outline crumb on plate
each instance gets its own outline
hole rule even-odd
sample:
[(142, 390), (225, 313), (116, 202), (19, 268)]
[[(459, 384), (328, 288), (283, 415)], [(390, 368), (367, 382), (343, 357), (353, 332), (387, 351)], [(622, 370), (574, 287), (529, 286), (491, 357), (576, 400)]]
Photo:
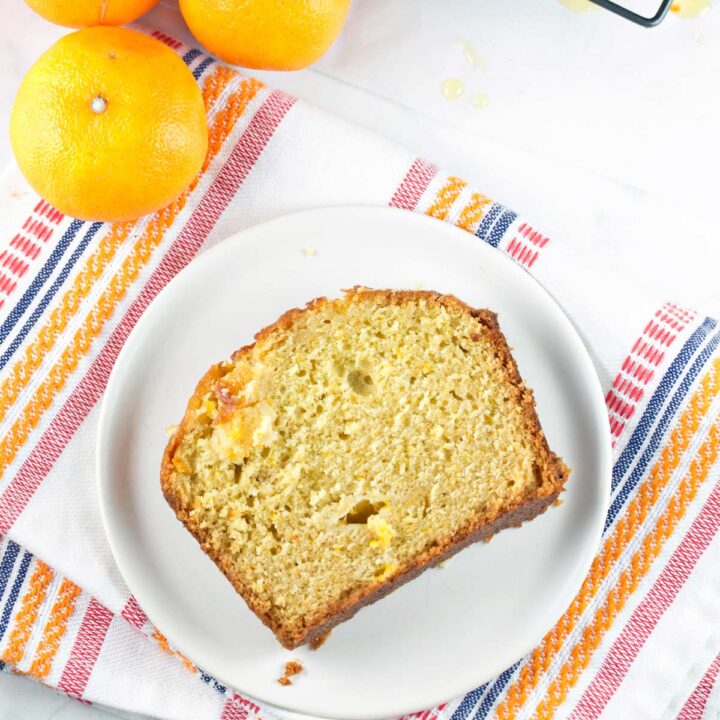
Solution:
[(291, 677), (300, 673), (303, 669), (302, 664), (297, 659), (292, 661), (289, 661), (285, 664), (284, 673), (277, 681), (280, 685), (287, 686), (292, 685)]

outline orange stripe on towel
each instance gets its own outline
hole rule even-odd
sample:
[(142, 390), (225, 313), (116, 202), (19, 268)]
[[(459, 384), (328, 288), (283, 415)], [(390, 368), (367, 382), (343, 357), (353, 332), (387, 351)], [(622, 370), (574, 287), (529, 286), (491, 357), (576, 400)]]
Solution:
[(447, 218), (451, 208), (467, 184), (466, 182), (459, 178), (451, 176), (447, 180), (437, 193), (434, 201), (425, 213), (440, 220), (444, 220)]
[(2, 658), (5, 662), (17, 664), (21, 661), (38, 615), (39, 609), (45, 599), (48, 588), (55, 574), (46, 564), (39, 560), (35, 560), (36, 566), (29, 583), (28, 589), (23, 597), (20, 608), (14, 619), (12, 632)]
[(61, 585), (43, 631), (43, 635), (28, 673), (38, 679), (43, 679), (47, 677), (66, 631), (69, 619), (74, 613), (76, 600), (81, 591), (79, 587), (67, 579), (64, 579)]
[(455, 225), (469, 232), (474, 232), (485, 213), (485, 208), (492, 203), (491, 199), (479, 193), (473, 193), (470, 200), (461, 213)]

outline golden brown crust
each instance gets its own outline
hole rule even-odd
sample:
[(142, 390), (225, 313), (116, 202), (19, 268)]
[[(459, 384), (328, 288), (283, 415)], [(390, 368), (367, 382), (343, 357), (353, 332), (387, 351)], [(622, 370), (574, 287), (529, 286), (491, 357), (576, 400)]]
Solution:
[(309, 642), (310, 647), (312, 650), (316, 650), (320, 648), (328, 639), (332, 633), (332, 628), (330, 628), (321, 632), (314, 631), (312, 639)]
[[(472, 308), (454, 296), (425, 291), (372, 290), (356, 286), (346, 292), (345, 300), (350, 303), (359, 296), (383, 304), (396, 304), (423, 299), (470, 314), (490, 336), (497, 355), (506, 371), (519, 403), (523, 409), (523, 417), (534, 440), (537, 457), (538, 488), (534, 495), (499, 508), (492, 518), (485, 515), (431, 547), (395, 573), (390, 579), (360, 588), (329, 608), (325, 608), (298, 629), (288, 629), (275, 622), (265, 604), (238, 577), (230, 559), (215, 552), (209, 542), (209, 532), (195, 525), (174, 489), (172, 479), (174, 475), (173, 456), (195, 419), (194, 411), (199, 407), (203, 397), (230, 368), (227, 364), (216, 364), (201, 378), (189, 402), (183, 419), (166, 446), (161, 467), (161, 488), (166, 499), (178, 518), (197, 540), (203, 550), (219, 568), (255, 614), (272, 630), (283, 646), (291, 650), (305, 643), (319, 646), (333, 627), (351, 617), (361, 608), (378, 600), (420, 574), (426, 569), (443, 561), (471, 543), (489, 539), (497, 532), (508, 527), (518, 526), (542, 513), (557, 500), (570, 471), (558, 456), (550, 450), (536, 413), (532, 391), (524, 385), (506, 339), (501, 331), (495, 314), (488, 310)], [(273, 324), (255, 334), (255, 343), (242, 347), (232, 355), (233, 362), (252, 352), (259, 341), (265, 341), (292, 328), (295, 318), (309, 311), (315, 311), (332, 302), (325, 297), (319, 297), (309, 302), (304, 309), (289, 309)]]

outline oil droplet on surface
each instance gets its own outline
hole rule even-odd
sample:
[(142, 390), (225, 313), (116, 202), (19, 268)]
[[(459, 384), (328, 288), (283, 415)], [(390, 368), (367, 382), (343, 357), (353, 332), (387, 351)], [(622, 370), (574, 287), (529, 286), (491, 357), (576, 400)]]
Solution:
[(671, 4), (671, 12), (681, 17), (691, 18), (698, 17), (708, 11), (711, 6), (711, 0), (677, 0)]
[(447, 78), (441, 82), (441, 92), (443, 97), (447, 100), (456, 100), (464, 93), (465, 85), (461, 79), (457, 78)]
[(572, 11), (578, 13), (582, 13), (597, 9), (598, 6), (588, 0), (558, 0), (563, 6)]
[(471, 101), (473, 107), (480, 109), (487, 107), (489, 100), (488, 96), (484, 93), (476, 93), (472, 96)]
[(474, 68), (480, 68), (483, 64), (483, 59), (481, 55), (469, 40), (462, 40), (460, 44), (460, 48), (464, 57), (470, 66)]

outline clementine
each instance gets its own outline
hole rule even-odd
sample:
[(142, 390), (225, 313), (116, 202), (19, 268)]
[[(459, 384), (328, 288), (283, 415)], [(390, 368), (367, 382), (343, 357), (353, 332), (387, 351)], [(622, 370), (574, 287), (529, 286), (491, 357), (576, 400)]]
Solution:
[(349, 0), (180, 0), (180, 9), (187, 24), (194, 36), (214, 54), (226, 62), (256, 69), (293, 70), (304, 68), (319, 59), (330, 47), (341, 31), (350, 5)]
[(157, 40), (132, 30), (110, 26), (83, 29), (63, 37), (40, 57), (25, 76), (15, 100), (10, 119), (11, 142), (18, 165), (33, 188), (62, 212), (82, 219), (112, 221), (131, 220), (170, 204), (191, 182), (205, 161), (208, 139), (203, 97), (190, 71), (176, 53)]
[(79, 28), (100, 25), (121, 25), (135, 20), (155, 6), (160, 0), (25, 0), (26, 4), (37, 13), (49, 21), (63, 26)]

